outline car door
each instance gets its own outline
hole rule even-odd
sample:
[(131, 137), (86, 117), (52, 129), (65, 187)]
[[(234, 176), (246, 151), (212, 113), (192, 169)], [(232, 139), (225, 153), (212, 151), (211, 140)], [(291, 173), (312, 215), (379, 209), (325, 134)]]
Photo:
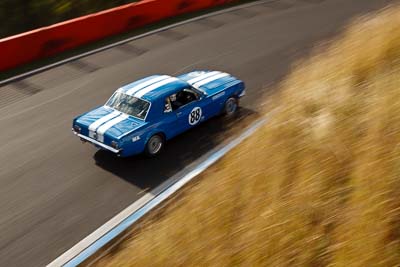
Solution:
[(187, 100), (181, 100), (177, 96), (177, 100), (182, 105), (175, 109), (174, 111), (177, 117), (178, 123), (179, 132), (185, 131), (197, 125), (201, 122), (205, 120), (207, 115), (207, 111), (205, 109), (205, 97), (202, 97), (202, 95), (190, 88), (186, 88), (182, 90), (182, 92), (178, 92), (178, 95), (183, 92), (184, 97), (184, 98), (191, 94), (194, 96)]
[(167, 139), (169, 139), (175, 136), (181, 132), (180, 125), (178, 119), (178, 117), (175, 110), (172, 109), (171, 102), (169, 97), (167, 97), (164, 101), (163, 115), (162, 118), (162, 124), (161, 128), (162, 128), (167, 137)]

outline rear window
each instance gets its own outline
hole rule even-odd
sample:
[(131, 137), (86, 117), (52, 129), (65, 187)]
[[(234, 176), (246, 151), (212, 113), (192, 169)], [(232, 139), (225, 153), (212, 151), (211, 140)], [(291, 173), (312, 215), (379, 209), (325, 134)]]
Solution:
[(110, 98), (106, 104), (106, 106), (108, 106), (116, 110), (143, 120), (145, 119), (149, 110), (150, 104), (149, 102), (120, 92), (115, 92), (111, 98)]

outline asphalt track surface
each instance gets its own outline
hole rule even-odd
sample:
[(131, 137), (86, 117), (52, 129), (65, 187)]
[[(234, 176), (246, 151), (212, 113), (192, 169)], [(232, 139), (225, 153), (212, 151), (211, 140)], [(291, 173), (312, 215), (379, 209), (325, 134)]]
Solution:
[(393, 1), (382, 0), (282, 0), (238, 10), (193, 22), (116, 47), (58, 67), (0, 88), (0, 184), (0, 266), (42, 266), (49, 263), (141, 196), (220, 143), (229, 127), (218, 117), (170, 141), (161, 157), (149, 159), (139, 156), (126, 159), (119, 159), (105, 152), (97, 152), (91, 145), (82, 145), (70, 131), (72, 117), (103, 103), (116, 88), (141, 77), (156, 73), (176, 74), (195, 69), (215, 69), (229, 72), (243, 79), (247, 85), (247, 96), (242, 102), (242, 116), (256, 115), (262, 104), (262, 96), (289, 71), (294, 60), (307, 56), (312, 47), (340, 32), (345, 24), (354, 17), (380, 8)]

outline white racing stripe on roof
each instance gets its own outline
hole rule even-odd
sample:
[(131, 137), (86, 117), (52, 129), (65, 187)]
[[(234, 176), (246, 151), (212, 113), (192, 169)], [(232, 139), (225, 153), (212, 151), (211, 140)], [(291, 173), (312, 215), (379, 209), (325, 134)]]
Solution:
[(196, 87), (201, 87), (201, 86), (216, 80), (227, 76), (230, 76), (230, 74), (226, 73), (221, 73), (210, 77), (206, 79), (204, 79), (194, 84), (192, 85)]
[(213, 72), (209, 72), (205, 74), (203, 74), (187, 81), (190, 85), (191, 84), (198, 82), (203, 79), (205, 79), (211, 76), (221, 73), (222, 72), (216, 71), (211, 71)]
[(138, 91), (154, 83), (156, 83), (160, 81), (164, 80), (168, 78), (170, 78), (170, 76), (166, 75), (162, 75), (146, 81), (139, 84), (133, 87), (128, 90), (127, 90), (126, 94), (131, 95), (135, 94)]
[(113, 111), (113, 112), (98, 119), (89, 125), (89, 136), (93, 138), (94, 137), (94, 133), (97, 128), (102, 124), (116, 117), (121, 114), (119, 111)]
[(133, 96), (139, 98), (148, 93), (160, 87), (172, 82), (177, 81), (180, 79), (173, 77), (171, 77), (169, 78), (153, 84), (152, 85), (145, 88), (141, 90), (136, 92)]
[(98, 128), (97, 132), (98, 136), (97, 140), (101, 142), (104, 142), (104, 133), (109, 129), (120, 122), (128, 118), (129, 117), (127, 114), (123, 114), (109, 121)]

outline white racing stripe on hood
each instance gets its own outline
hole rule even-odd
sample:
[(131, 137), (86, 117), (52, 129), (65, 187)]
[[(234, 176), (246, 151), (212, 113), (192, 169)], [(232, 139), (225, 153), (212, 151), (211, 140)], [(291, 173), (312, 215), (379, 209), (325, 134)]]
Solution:
[(192, 84), (200, 81), (201, 80), (205, 79), (211, 76), (221, 73), (222, 72), (216, 71), (211, 71), (213, 72), (209, 72), (196, 77), (187, 81), (190, 84)]
[(130, 116), (126, 114), (123, 114), (109, 121), (101, 126), (97, 129), (97, 140), (101, 142), (104, 142), (104, 133), (109, 129), (120, 122), (128, 118)]
[(148, 93), (160, 87), (172, 82), (180, 80), (179, 79), (174, 77), (170, 77), (170, 78), (163, 80), (145, 88), (136, 92), (133, 96), (139, 98)]
[(219, 79), (227, 76), (230, 76), (230, 74), (226, 73), (221, 73), (210, 77), (206, 79), (204, 79), (198, 82), (193, 84), (194, 87), (200, 87), (206, 84)]
[(126, 91), (126, 94), (131, 96), (137, 92), (138, 91), (154, 83), (156, 83), (160, 81), (164, 80), (168, 78), (170, 78), (170, 76), (166, 75), (162, 75), (146, 81), (139, 84), (133, 87)]
[(98, 119), (89, 125), (88, 129), (89, 131), (89, 137), (94, 138), (94, 134), (97, 128), (102, 124), (116, 117), (122, 113), (118, 111), (113, 111), (113, 112)]

